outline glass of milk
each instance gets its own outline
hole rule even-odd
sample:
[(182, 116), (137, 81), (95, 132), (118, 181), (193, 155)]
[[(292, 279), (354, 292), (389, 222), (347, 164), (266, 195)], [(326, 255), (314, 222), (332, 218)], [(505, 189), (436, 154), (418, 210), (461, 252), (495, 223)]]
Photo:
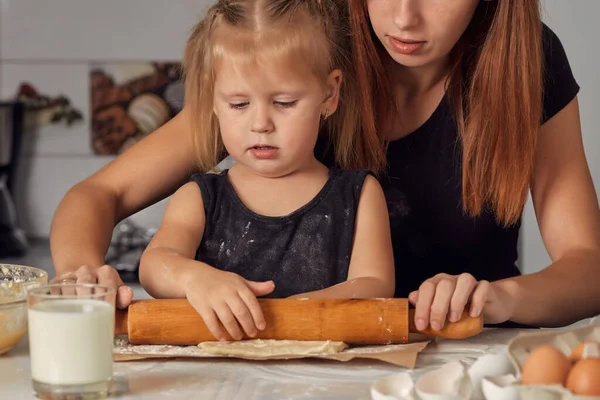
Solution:
[(34, 390), (39, 398), (83, 398), (88, 399), (106, 397), (111, 389), (113, 373), (113, 350), (116, 289), (96, 284), (52, 284), (28, 290), (28, 317), (31, 372)]

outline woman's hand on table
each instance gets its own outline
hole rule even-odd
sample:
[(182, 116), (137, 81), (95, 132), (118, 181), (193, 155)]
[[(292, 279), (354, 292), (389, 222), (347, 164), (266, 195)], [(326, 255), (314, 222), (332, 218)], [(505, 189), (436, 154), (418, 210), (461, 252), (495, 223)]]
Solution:
[(117, 288), (116, 307), (122, 309), (127, 308), (133, 299), (133, 293), (132, 289), (126, 286), (121, 279), (117, 271), (109, 265), (105, 265), (95, 268), (84, 265), (73, 271), (58, 276), (51, 280), (52, 284), (68, 283), (87, 284), (98, 284), (107, 286)]
[(471, 274), (465, 273), (458, 275), (443, 274), (438, 274), (422, 283), (418, 290), (411, 292), (409, 296), (410, 303), (415, 306), (415, 326), (421, 331), (429, 325), (435, 330), (442, 329), (446, 321), (455, 322), (461, 318), (463, 312), (468, 312), (471, 317), (476, 317), (483, 313), (484, 322), (494, 324), (505, 322), (511, 317), (514, 307), (514, 301), (511, 295), (499, 285), (494, 282), (491, 283), (485, 280), (477, 281)]
[(257, 332), (266, 328), (266, 323), (257, 296), (263, 296), (271, 293), (274, 289), (273, 281), (263, 282), (249, 281), (234, 273), (219, 270), (206, 265), (206, 267), (200, 271), (189, 280), (185, 286), (186, 297), (190, 303), (202, 317), (207, 327), (216, 339), (223, 341), (226, 337), (218, 322), (220, 322), (234, 340), (242, 340), (244, 333), (250, 337), (256, 336)]

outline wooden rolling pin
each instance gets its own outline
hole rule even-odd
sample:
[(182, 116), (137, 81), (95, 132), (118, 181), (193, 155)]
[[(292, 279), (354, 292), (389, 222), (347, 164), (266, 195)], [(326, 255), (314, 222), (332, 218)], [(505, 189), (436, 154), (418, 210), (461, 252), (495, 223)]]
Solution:
[[(414, 325), (414, 310), (409, 310), (408, 299), (258, 299), (266, 321), (266, 329), (259, 332), (255, 339), (322, 340), (344, 341), (349, 344), (375, 344), (408, 343), (409, 332), (456, 339), (470, 337), (479, 334), (483, 327), (482, 317), (472, 318), (465, 312), (461, 320), (454, 323), (446, 323), (443, 329), (435, 331), (428, 327), (425, 331), (418, 331)], [(186, 299), (171, 299), (163, 300), (146, 300), (134, 301), (127, 310), (117, 310), (115, 322), (115, 335), (127, 335), (131, 344), (142, 344), (196, 345), (202, 342), (216, 340), (204, 323), (202, 318)]]

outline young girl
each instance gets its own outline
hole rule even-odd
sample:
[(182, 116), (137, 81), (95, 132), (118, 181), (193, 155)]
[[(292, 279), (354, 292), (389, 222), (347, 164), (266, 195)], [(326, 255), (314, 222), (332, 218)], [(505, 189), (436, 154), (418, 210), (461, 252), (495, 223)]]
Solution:
[[(189, 37), (184, 61), (187, 106), (200, 173), (194, 174), (191, 181), (177, 190), (169, 202), (160, 228), (142, 256), (140, 268), (140, 282), (153, 297), (186, 297), (200, 314), (215, 337), (221, 340), (226, 338), (218, 321), (236, 341), (247, 335), (251, 337), (266, 326), (256, 296), (289, 297), (392, 297), (394, 292), (394, 265), (386, 202), (377, 180), (365, 170), (330, 170), (314, 158), (314, 148), (321, 125), (330, 124), (334, 146), (346, 157), (355, 157), (357, 118), (355, 86), (349, 74), (341, 74), (350, 70), (349, 37), (344, 28), (344, 0), (291, 1), (287, 0), (223, 0), (216, 3)], [(220, 173), (208, 173), (227, 152), (236, 162), (233, 167)]]

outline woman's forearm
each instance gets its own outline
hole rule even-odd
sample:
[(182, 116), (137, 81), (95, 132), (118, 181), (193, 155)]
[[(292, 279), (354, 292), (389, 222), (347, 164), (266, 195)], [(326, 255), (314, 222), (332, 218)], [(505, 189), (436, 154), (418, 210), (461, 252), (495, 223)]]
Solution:
[(56, 272), (62, 273), (74, 270), (82, 265), (101, 266), (110, 243), (114, 227), (117, 222), (170, 195), (187, 180), (194, 167), (194, 154), (188, 127), (182, 111), (175, 117), (129, 149), (92, 176), (70, 189), (61, 202), (54, 215), (51, 230), (51, 250)]
[(394, 285), (377, 278), (369, 277), (362, 277), (340, 283), (336, 285), (321, 290), (304, 293), (291, 296), (291, 298), (391, 298), (394, 294)]
[(558, 327), (568, 325), (583, 319), (600, 314), (600, 293), (598, 289), (600, 274), (600, 252), (588, 250), (580, 250), (566, 255), (556, 262), (536, 273), (503, 280), (495, 283), (502, 289), (508, 292), (519, 306), (515, 308), (511, 320), (518, 323), (544, 327)]
[(152, 296), (156, 298), (186, 298), (186, 284), (200, 273), (203, 266), (210, 268), (207, 264), (199, 262), (183, 256), (169, 248), (161, 247), (155, 247), (145, 251), (141, 258), (140, 263), (139, 278), (142, 285), (147, 292)]
[(50, 245), (53, 263), (57, 275), (73, 271), (83, 265), (91, 267), (101, 267), (104, 263), (104, 257), (109, 246), (117, 214), (117, 200), (115, 196), (88, 183), (80, 183), (69, 190), (59, 205), (54, 215), (51, 227), (50, 238)]

